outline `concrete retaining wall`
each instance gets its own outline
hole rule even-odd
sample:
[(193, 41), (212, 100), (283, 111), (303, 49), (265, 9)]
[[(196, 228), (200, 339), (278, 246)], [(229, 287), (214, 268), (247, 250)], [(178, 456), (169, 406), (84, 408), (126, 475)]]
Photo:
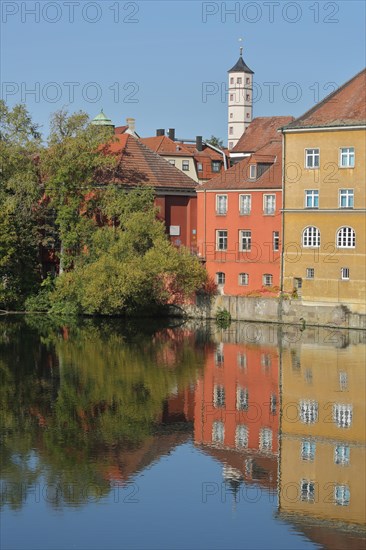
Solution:
[(214, 319), (219, 308), (228, 310), (233, 320), (243, 321), (280, 323), (307, 326), (327, 326), (341, 328), (366, 329), (366, 315), (353, 312), (348, 306), (339, 304), (307, 304), (298, 299), (268, 298), (233, 296), (217, 296), (211, 299), (206, 297), (198, 296), (196, 306), (185, 306), (184, 311), (188, 317), (202, 319)]

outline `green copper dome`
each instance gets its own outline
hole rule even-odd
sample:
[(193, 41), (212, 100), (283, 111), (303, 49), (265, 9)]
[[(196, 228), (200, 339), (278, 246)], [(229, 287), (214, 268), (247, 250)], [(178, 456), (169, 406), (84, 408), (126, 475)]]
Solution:
[(102, 109), (100, 113), (93, 119), (91, 123), (92, 125), (105, 126), (114, 126), (111, 120), (104, 114), (103, 109)]

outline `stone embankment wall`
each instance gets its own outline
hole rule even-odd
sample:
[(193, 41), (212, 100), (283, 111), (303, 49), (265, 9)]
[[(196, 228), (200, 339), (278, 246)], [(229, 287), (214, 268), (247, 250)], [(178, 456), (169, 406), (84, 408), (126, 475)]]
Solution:
[(314, 304), (304, 303), (298, 299), (269, 298), (257, 297), (227, 296), (220, 295), (210, 299), (206, 297), (198, 296), (196, 304), (184, 307), (184, 313), (189, 317), (199, 319), (214, 319), (218, 309), (225, 309), (229, 311), (233, 320), (242, 321), (280, 323), (307, 326), (326, 326), (338, 328), (366, 329), (366, 314), (353, 312), (348, 306), (339, 304)]

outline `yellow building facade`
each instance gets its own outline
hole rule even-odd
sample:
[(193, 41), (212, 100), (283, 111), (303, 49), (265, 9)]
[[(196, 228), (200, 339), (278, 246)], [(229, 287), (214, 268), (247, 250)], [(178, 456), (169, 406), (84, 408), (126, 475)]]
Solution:
[(283, 179), (283, 230), (282, 289), (287, 292), (295, 291), (304, 303), (319, 304), (343, 304), (353, 312), (366, 313), (366, 148), (366, 99), (365, 95), (366, 73), (363, 71), (307, 113), (283, 129), (284, 168)]
[[(366, 474), (365, 470), (366, 452), (365, 422), (366, 414), (365, 402), (366, 392), (365, 359), (366, 345), (360, 343), (343, 348), (324, 344), (304, 344), (283, 350), (281, 371), (282, 403), (280, 457), (279, 511), (283, 514), (293, 514), (315, 519), (362, 527), (366, 519)], [(327, 338), (330, 334), (322, 333)]]

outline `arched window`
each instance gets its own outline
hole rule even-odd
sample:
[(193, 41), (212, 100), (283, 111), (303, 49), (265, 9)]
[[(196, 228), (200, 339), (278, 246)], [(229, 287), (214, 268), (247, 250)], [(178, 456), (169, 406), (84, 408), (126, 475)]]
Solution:
[(304, 229), (302, 243), (303, 241), (303, 247), (320, 247), (320, 232), (318, 228), (313, 226), (309, 226)]
[(355, 231), (350, 227), (346, 226), (342, 227), (338, 230), (336, 240), (336, 244), (337, 248), (354, 248), (355, 246)]

